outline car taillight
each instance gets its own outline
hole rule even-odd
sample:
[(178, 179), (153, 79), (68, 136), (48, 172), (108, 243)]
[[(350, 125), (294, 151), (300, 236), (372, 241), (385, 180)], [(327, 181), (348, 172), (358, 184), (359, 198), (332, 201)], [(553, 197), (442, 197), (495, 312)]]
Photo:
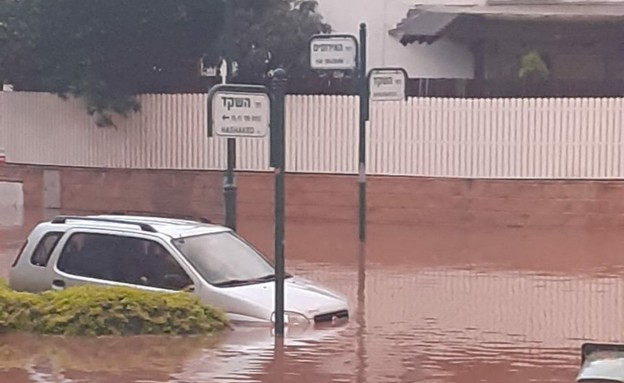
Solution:
[(28, 243), (28, 241), (25, 241), (21, 248), (12, 265), (12, 267), (15, 267), (17, 264), (26, 247)]

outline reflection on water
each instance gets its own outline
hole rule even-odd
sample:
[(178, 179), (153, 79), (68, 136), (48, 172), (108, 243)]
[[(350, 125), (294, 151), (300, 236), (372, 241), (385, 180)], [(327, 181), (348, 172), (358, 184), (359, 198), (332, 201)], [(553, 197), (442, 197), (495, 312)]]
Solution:
[(147, 373), (154, 377), (165, 378), (188, 360), (200, 356), (204, 347), (211, 347), (218, 340), (210, 338), (172, 338), (163, 343), (161, 339), (145, 337), (132, 338), (76, 339), (57, 337), (46, 337), (22, 335), (7, 335), (2, 337), (2, 344), (0, 348), (0, 371), (4, 371), (8, 376), (0, 381), (16, 381), (8, 379), (12, 371), (16, 372), (27, 366), (33, 376), (49, 381), (51, 376), (64, 376), (65, 381), (76, 379), (80, 375), (92, 373), (110, 375), (123, 375), (127, 373)]
[[(356, 226), (298, 223), (287, 226), (288, 271), (332, 287), (349, 298), (353, 317), (347, 326), (289, 333), (283, 343), (275, 342), (269, 330), (240, 328), (211, 338), (188, 338), (72, 339), (15, 335), (0, 337), (0, 382), (332, 382), (379, 383), (438, 382), (451, 383), (496, 382), (574, 382), (582, 341), (624, 342), (620, 327), (624, 320), (624, 292), (620, 259), (624, 249), (624, 240), (615, 232), (554, 231), (518, 229), (484, 230), (480, 229), (369, 227), (369, 244), (359, 247)], [(27, 214), (22, 226), (0, 228), (0, 275), (4, 275), (25, 234), (42, 216)], [(268, 253), (272, 246), (271, 222), (240, 222), (240, 232)]]
[[(114, 381), (119, 382), (152, 381), (159, 382), (199, 382), (254, 381), (253, 376), (261, 376), (268, 363), (275, 363), (276, 358), (284, 358), (286, 352), (302, 360), (313, 355), (305, 350), (320, 344), (329, 344), (347, 328), (328, 328), (306, 331), (299, 334), (290, 334), (281, 346), (277, 347), (269, 329), (239, 329), (211, 337), (170, 338), (150, 337), (83, 339), (21, 335), (7, 335), (0, 337), (0, 382), (54, 381), (75, 382), (81, 381), (100, 382)], [(28, 377), (19, 380), (26, 370)]]
[(357, 350), (356, 348), (357, 362), (356, 372), (357, 382), (366, 382), (366, 343), (365, 338), (367, 333), (366, 322), (366, 247), (361, 243), (358, 250), (357, 275), (357, 303), (355, 317), (357, 327), (356, 334)]

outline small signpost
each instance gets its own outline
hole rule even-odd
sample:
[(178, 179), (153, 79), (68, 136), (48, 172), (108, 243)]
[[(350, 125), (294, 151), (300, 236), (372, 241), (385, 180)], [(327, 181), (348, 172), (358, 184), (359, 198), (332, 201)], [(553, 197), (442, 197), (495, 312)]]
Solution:
[[(284, 337), (284, 280), (285, 276), (284, 245), (284, 225), (285, 205), (284, 190), (285, 154), (284, 108), (287, 80), (286, 72), (281, 69), (277, 69), (269, 74), (272, 79), (272, 92), (264, 86), (223, 84), (214, 86), (208, 93), (207, 110), (208, 136), (213, 137), (214, 135), (227, 138), (229, 142), (241, 137), (261, 138), (270, 133), (271, 141), (271, 164), (275, 169), (275, 308), (274, 312), (276, 337)], [(234, 200), (230, 198), (225, 198), (226, 211), (236, 213), (233, 204)], [(233, 167), (228, 156), (228, 174)]]
[(355, 70), (357, 66), (358, 47), (358, 43), (355, 37), (351, 35), (314, 35), (310, 41), (310, 65), (312, 70), (330, 70), (339, 71), (344, 70)]
[(402, 101), (406, 99), (406, 92), (407, 72), (401, 68), (375, 68), (370, 71), (368, 76), (369, 84), (370, 101)]
[(226, 175), (224, 181), (225, 225), (234, 231), (236, 227), (236, 188), (234, 182), (234, 178), (236, 138), (248, 137), (253, 138), (262, 138), (268, 134), (270, 123), (270, 93), (266, 87), (253, 85), (239, 85), (222, 84), (212, 87), (208, 94), (207, 109), (208, 137), (215, 135), (227, 138), (228, 151)]
[(361, 23), (359, 30), (359, 42), (354, 35), (343, 35), (333, 34), (313, 36), (310, 40), (310, 66), (312, 70), (338, 73), (352, 71), (357, 82), (358, 92), (360, 100), (358, 166), (359, 200), (359, 235), (360, 241), (364, 242), (366, 235), (366, 127), (369, 119), (370, 101), (394, 101), (405, 100), (406, 94), (407, 72), (401, 68), (376, 68), (367, 73), (367, 30), (366, 23)]
[(209, 91), (207, 105), (208, 136), (212, 137), (214, 132), (217, 136), (227, 137), (227, 167), (224, 185), (224, 194), (226, 217), (226, 225), (234, 230), (236, 225), (236, 188), (234, 184), (234, 173), (236, 154), (236, 138), (244, 137), (253, 138), (261, 138), (270, 133), (271, 143), (271, 166), (275, 168), (275, 328), (275, 335), (278, 339), (284, 336), (284, 283), (285, 275), (284, 264), (284, 224), (285, 200), (284, 196), (285, 146), (284, 120), (285, 96), (287, 85), (287, 76), (285, 71), (279, 68), (269, 74), (272, 79), (273, 92), (264, 86), (250, 85), (227, 85), (229, 71), (235, 72), (236, 63), (232, 58), (231, 49), (234, 45), (233, 34), (234, 0), (225, 0), (225, 19), (226, 29), (225, 34), (228, 38), (221, 72), (223, 84), (215, 86)]
[(264, 137), (269, 133), (270, 125), (270, 98), (268, 89), (262, 86), (242, 85), (226, 85), (222, 84), (212, 88), (208, 96), (208, 136), (212, 137), (213, 133), (218, 136), (230, 138), (251, 137), (259, 138)]
[(366, 188), (365, 165), (365, 143), (366, 137), (365, 130), (366, 122), (369, 117), (368, 87), (366, 83), (366, 58), (367, 38), (366, 23), (360, 23), (359, 42), (354, 35), (326, 34), (315, 35), (311, 38), (309, 51), (311, 69), (328, 72), (352, 71), (357, 82), (357, 86), (360, 97), (359, 138), (358, 162), (359, 206), (359, 237), (362, 242), (365, 238), (365, 222)]

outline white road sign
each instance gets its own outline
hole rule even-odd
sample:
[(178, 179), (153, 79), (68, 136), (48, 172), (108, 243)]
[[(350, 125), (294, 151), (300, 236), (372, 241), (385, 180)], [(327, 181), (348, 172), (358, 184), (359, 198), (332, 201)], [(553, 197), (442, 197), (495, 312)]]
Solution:
[(355, 70), (357, 63), (357, 42), (353, 36), (314, 36), (310, 42), (310, 65), (313, 70)]
[(265, 137), (269, 131), (270, 121), (270, 100), (268, 94), (251, 92), (227, 91), (217, 91), (212, 98), (212, 127), (217, 136), (236, 138), (237, 137)]
[(405, 99), (405, 92), (407, 76), (404, 70), (400, 69), (373, 69), (370, 74), (369, 79), (370, 101), (396, 101)]

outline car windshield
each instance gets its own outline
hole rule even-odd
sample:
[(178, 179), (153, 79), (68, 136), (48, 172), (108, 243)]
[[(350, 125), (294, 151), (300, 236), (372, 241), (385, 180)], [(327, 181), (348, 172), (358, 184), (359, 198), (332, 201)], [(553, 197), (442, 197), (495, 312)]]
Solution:
[(217, 286), (233, 286), (273, 280), (275, 271), (273, 265), (252, 247), (232, 232), (215, 233), (175, 239), (172, 241), (175, 246), (197, 270), (208, 283)]

